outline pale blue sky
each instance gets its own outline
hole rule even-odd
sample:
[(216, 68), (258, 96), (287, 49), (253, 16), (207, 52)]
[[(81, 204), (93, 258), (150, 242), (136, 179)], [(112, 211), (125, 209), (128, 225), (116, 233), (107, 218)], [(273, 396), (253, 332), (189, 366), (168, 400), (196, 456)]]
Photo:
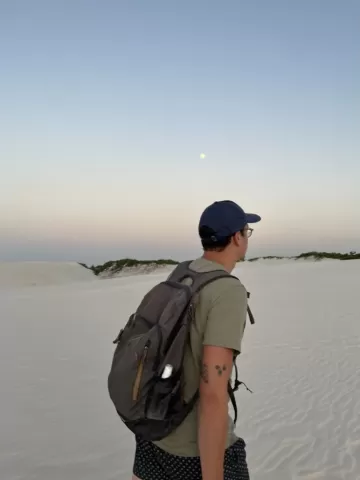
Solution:
[[(10, 0), (0, 2), (0, 166), (0, 260), (76, 260), (96, 263), (125, 256), (142, 258), (169, 257), (183, 259), (198, 254), (197, 223), (201, 211), (214, 200), (230, 199), (263, 217), (251, 240), (250, 256), (279, 253), (291, 254), (314, 249), (341, 250), (360, 249), (360, 3), (356, 0), (253, 0), (188, 0), (184, 1), (166, 0), (80, 0)], [(199, 159), (203, 151), (207, 159)]]

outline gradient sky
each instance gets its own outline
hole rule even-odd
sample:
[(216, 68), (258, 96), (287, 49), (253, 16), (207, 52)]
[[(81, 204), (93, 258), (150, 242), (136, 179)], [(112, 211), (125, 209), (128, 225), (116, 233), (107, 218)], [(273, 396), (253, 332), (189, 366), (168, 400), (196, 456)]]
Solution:
[(96, 0), (4, 0), (0, 2), (0, 260), (73, 260), (97, 263), (126, 256), (141, 258), (173, 257), (181, 260), (200, 253), (196, 227), (202, 209), (215, 200), (230, 199), (263, 217), (251, 240), (249, 256), (272, 254), (294, 254), (310, 250), (360, 250), (360, 1), (353, 0), (222, 0)]

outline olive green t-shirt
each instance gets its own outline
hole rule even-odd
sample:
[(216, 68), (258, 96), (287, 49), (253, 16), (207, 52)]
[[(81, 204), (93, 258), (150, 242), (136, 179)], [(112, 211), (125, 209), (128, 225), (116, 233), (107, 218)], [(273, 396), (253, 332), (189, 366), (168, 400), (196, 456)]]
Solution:
[[(204, 345), (218, 346), (233, 349), (237, 355), (241, 350), (241, 343), (245, 326), (247, 311), (247, 294), (243, 285), (238, 280), (231, 278), (221, 278), (206, 286), (200, 291), (196, 306), (195, 317), (190, 328), (189, 342), (186, 348), (184, 358), (184, 390), (185, 400), (189, 401), (199, 387), (200, 381), (200, 371), (202, 360), (202, 351)], [(198, 403), (180, 426), (164, 439), (154, 442), (158, 446), (171, 454), (181, 456), (199, 456), (198, 441)], [(202, 257), (193, 261), (189, 268), (199, 272), (206, 272), (216, 270), (226, 270), (223, 266)], [(227, 442), (227, 447), (233, 444), (236, 440), (233, 421), (229, 414)]]

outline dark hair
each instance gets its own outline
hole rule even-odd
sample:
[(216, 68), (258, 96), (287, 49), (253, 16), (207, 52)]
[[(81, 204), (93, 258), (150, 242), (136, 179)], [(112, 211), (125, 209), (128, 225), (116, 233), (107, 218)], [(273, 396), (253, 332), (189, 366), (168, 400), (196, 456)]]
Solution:
[(204, 226), (199, 228), (199, 234), (201, 239), (201, 243), (204, 251), (213, 251), (222, 252), (229, 245), (231, 241), (232, 235), (218, 239), (216, 238), (214, 230), (206, 226)]
[[(215, 235), (215, 231), (207, 226), (199, 227), (199, 234), (201, 239), (201, 243), (204, 251), (212, 251), (221, 252), (225, 250), (227, 246), (231, 243), (231, 239), (233, 238), (234, 234), (224, 237), (217, 239)], [(242, 237), (244, 234), (244, 229), (240, 231)]]

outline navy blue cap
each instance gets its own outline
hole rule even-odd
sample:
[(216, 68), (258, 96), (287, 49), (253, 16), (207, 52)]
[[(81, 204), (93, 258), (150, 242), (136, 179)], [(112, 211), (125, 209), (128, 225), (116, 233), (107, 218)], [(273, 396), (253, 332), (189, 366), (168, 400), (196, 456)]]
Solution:
[[(215, 241), (232, 235), (242, 230), (247, 224), (259, 222), (261, 218), (259, 215), (247, 213), (238, 205), (232, 201), (228, 200), (215, 202), (206, 208), (202, 214), (199, 223), (199, 231), (200, 237), (204, 238), (205, 234), (207, 238), (211, 237), (211, 239)], [(209, 229), (209, 237), (203, 230), (200, 234), (200, 229), (204, 230)]]

